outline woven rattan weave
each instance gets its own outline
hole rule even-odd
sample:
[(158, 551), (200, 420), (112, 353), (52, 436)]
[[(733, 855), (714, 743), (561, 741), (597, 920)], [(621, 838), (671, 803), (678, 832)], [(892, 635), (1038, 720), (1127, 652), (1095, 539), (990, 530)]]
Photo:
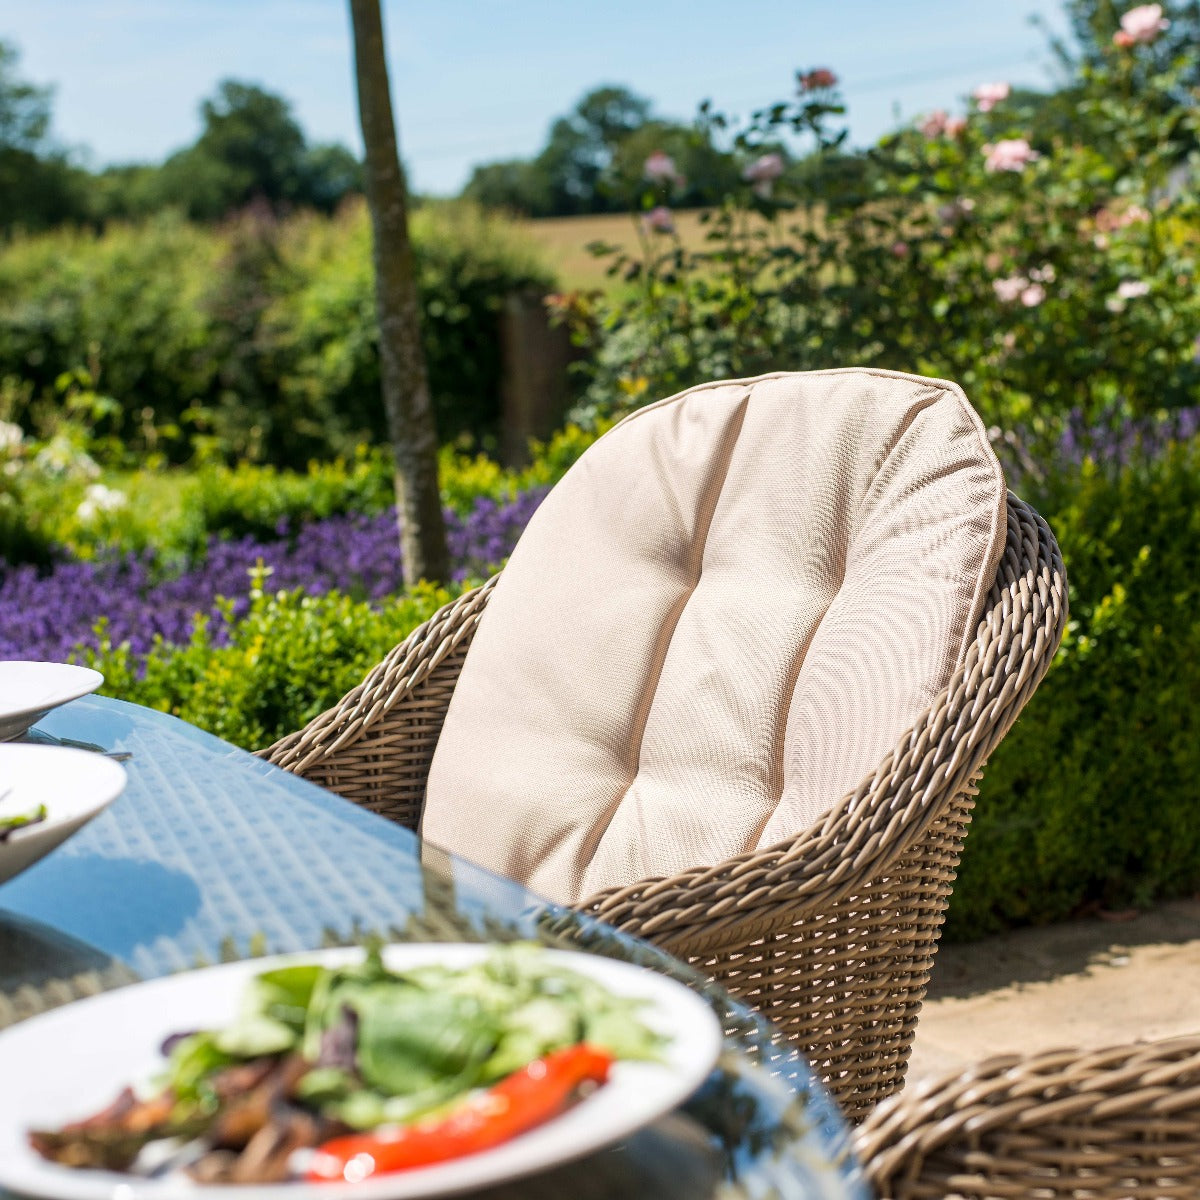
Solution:
[(881, 1105), (856, 1132), (857, 1151), (881, 1200), (1077, 1197), (1089, 1200), (1143, 1200), (1200, 1196), (1200, 1036), (1086, 1052), (1073, 1050), (994, 1058), (969, 1071), (922, 1085)]
[[(1061, 639), (1067, 612), (1066, 577), (1056, 541), (1041, 517), (1010, 493), (1006, 549), (973, 642), (950, 684), (873, 773), (814, 826), (786, 842), (723, 863), (596, 894), (578, 906), (612, 924), (658, 943), (759, 1008), (814, 1063), (849, 1116), (860, 1118), (903, 1083), (911, 1042), (983, 765), (1041, 680)], [(407, 638), (340, 703), (262, 753), (272, 761), (414, 829), (419, 819), (430, 760), (472, 634), (498, 576), (444, 608)]]

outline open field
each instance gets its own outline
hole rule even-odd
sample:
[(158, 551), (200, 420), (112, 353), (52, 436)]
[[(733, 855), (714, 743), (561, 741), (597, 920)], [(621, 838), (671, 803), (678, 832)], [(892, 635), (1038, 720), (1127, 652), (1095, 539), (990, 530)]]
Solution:
[[(586, 248), (590, 243), (600, 241), (621, 246), (636, 256), (640, 234), (639, 218), (629, 213), (604, 214), (525, 220), (518, 222), (522, 231), (542, 253), (542, 260), (557, 275), (564, 290), (598, 288), (611, 292), (617, 286), (605, 272), (610, 259), (594, 257)], [(692, 251), (703, 249), (707, 227), (702, 221), (703, 209), (674, 212), (678, 235), (686, 249)], [(820, 213), (810, 211), (784, 218), (775, 236), (788, 233), (798, 224), (820, 219)], [(747, 217), (750, 228), (771, 228), (764, 218), (751, 214)]]
[[(599, 241), (620, 245), (632, 251), (636, 250), (639, 234), (636, 218), (626, 213), (607, 214), (527, 220), (521, 223), (522, 229), (545, 251), (545, 262), (558, 274), (563, 289), (611, 288), (614, 282), (604, 273), (609, 259), (595, 257), (586, 249), (589, 243)], [(677, 228), (684, 245), (691, 250), (702, 246), (705, 228), (700, 220), (701, 210), (675, 213)]]

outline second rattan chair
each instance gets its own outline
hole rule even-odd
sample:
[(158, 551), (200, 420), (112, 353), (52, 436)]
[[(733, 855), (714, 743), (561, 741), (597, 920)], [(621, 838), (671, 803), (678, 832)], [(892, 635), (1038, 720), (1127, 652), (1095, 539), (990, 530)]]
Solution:
[[(605, 889), (583, 898), (575, 907), (668, 949), (758, 1008), (813, 1064), (849, 1116), (858, 1119), (901, 1085), (981, 770), (1047, 670), (1062, 635), (1067, 609), (1065, 574), (1056, 541), (1045, 523), (1026, 503), (1009, 494), (1005, 546), (973, 636), (949, 683), (866, 777), (809, 828), (776, 844), (672, 875)], [(442, 609), (407, 638), (340, 703), (262, 753), (272, 761), (415, 830), (421, 818), (427, 778), (444, 719), (475, 630), (495, 588), (498, 576)]]
[(974, 1068), (921, 1085), (879, 1107), (856, 1133), (856, 1148), (879, 1200), (998, 1200), (1002, 1198), (1078, 1198), (1082, 1200), (1154, 1200), (1200, 1196), (1200, 1037), (1192, 1036), (1093, 1051), (1067, 1050), (993, 1058)]

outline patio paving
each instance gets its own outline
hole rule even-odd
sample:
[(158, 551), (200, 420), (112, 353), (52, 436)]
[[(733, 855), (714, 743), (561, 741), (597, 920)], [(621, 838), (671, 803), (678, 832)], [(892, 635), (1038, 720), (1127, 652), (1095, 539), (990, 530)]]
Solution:
[(927, 1002), (921, 1012), (909, 1075), (909, 1082), (959, 1068), (998, 1053), (1032, 1052), (1066, 1046), (1098, 1047), (1129, 1041), (1200, 1032), (1200, 896), (1136, 914), (1111, 914), (1038, 929), (1023, 930), (970, 944), (941, 946)]

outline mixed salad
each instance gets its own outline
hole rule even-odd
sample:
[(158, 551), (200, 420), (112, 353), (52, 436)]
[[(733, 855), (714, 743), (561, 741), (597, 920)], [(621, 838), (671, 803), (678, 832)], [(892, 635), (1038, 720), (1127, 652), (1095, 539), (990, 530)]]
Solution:
[(317, 964), (288, 965), (257, 975), (246, 986), (236, 1020), (224, 1029), (175, 1034), (164, 1043), (165, 1069), (148, 1089), (127, 1088), (103, 1111), (57, 1130), (31, 1130), (29, 1144), (46, 1158), (69, 1166), (152, 1173), (180, 1167), (204, 1183), (262, 1183), (293, 1179), (356, 1182), (376, 1174), (422, 1166), (491, 1148), (555, 1116), (588, 1090), (605, 1084), (615, 1059), (657, 1060), (665, 1040), (638, 1018), (639, 999), (615, 995), (590, 977), (563, 967), (538, 947), (524, 944), (497, 948), (476, 964), (458, 969), (432, 964), (392, 972), (375, 948), (358, 964), (331, 969)]
[[(0, 844), (4, 843), (12, 833), (19, 829), (45, 821), (48, 814), (45, 804), (39, 804), (31, 811), (22, 813), (6, 814), (0, 813)], [(11, 792), (7, 790), (0, 793), (0, 802), (5, 801)]]

